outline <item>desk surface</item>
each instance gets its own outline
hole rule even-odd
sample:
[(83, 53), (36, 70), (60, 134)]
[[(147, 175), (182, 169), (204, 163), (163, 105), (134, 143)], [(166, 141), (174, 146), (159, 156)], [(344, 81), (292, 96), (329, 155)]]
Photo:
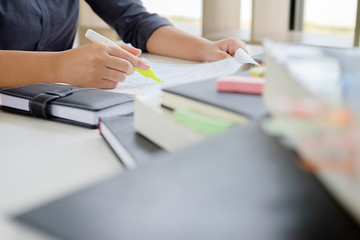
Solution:
[[(12, 114), (0, 110), (0, 160), (1, 164), (0, 173), (0, 239), (27, 239), (38, 240), (49, 239), (49, 237), (14, 223), (9, 217), (14, 214), (67, 194), (122, 171), (122, 167), (117, 158), (99, 134), (98, 130), (94, 130), (61, 123), (37, 119), (30, 117)], [(175, 63), (190, 63), (188, 61), (146, 54), (145, 57), (153, 61)], [(254, 46), (248, 47), (251, 56), (263, 52), (262, 47)]]

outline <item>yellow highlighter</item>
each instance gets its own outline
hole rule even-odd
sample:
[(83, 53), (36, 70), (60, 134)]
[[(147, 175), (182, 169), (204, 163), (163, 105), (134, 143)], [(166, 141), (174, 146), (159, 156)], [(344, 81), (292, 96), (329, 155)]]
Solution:
[[(88, 29), (85, 35), (85, 37), (94, 42), (97, 42), (105, 44), (110, 44), (120, 47), (119, 45), (109, 39), (94, 31), (90, 29)], [(155, 74), (151, 69), (145, 70), (140, 69), (135, 67), (135, 70), (145, 77), (147, 78), (151, 78), (160, 83), (161, 83), (161, 80)]]

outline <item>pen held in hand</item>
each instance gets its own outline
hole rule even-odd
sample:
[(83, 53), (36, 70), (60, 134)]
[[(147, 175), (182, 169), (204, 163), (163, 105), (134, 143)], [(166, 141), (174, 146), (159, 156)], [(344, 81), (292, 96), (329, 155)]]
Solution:
[[(109, 39), (94, 31), (90, 29), (88, 29), (85, 35), (85, 37), (94, 42), (97, 42), (105, 44), (109, 44), (114, 45), (120, 48), (121, 48), (119, 45)], [(161, 80), (155, 74), (151, 69), (145, 70), (140, 69), (135, 67), (135, 70), (145, 77), (147, 78), (151, 78), (160, 83), (161, 83)]]

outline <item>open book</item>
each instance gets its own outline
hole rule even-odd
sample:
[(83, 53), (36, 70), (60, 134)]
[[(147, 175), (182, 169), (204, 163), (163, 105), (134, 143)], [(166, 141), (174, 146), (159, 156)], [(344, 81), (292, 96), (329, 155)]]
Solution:
[(125, 81), (118, 84), (117, 88), (111, 91), (120, 93), (137, 94), (160, 94), (162, 88), (164, 88), (182, 84), (196, 81), (208, 79), (224, 75), (232, 74), (238, 71), (243, 71), (258, 65), (256, 61), (249, 56), (244, 50), (238, 49), (236, 52), (235, 57), (214, 62), (194, 64), (165, 64), (148, 62), (155, 74), (161, 79), (162, 83), (155, 82), (154, 80), (145, 78), (136, 72), (132, 75), (127, 77)]

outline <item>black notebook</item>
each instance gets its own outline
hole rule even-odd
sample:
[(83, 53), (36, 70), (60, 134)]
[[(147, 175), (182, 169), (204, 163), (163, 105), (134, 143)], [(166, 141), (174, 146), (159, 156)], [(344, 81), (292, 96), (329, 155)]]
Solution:
[(134, 119), (133, 115), (129, 115), (125, 116), (118, 116), (106, 118), (101, 118), (99, 129), (101, 134), (111, 148), (126, 168), (132, 169), (139, 165), (143, 164), (152, 159), (156, 159), (158, 156), (158, 154), (165, 154), (166, 152), (158, 146), (153, 143), (135, 131), (133, 123)]
[(265, 135), (257, 124), (249, 124), (230, 131), (172, 155), (168, 155), (133, 171), (128, 171), (80, 191), (26, 212), (16, 217), (17, 220), (65, 240), (117, 240), (121, 239), (134, 240), (146, 239), (151, 240), (197, 240), (201, 239), (214, 240), (224, 239), (229, 240), (247, 239), (256, 240), (317, 240), (360, 239), (360, 229), (350, 216), (340, 207), (312, 174), (304, 171), (298, 166), (296, 157), (292, 152), (285, 149), (273, 138)]
[(41, 83), (37, 84), (8, 88), (0, 89), (1, 105), (2, 109), (9, 111), (26, 114), (47, 119), (71, 123), (93, 128), (97, 127), (99, 122), (99, 118), (102, 117), (127, 114), (133, 112), (133, 97), (129, 95), (107, 92), (102, 90), (76, 87), (62, 84)]
[[(263, 104), (262, 98), (263, 97), (251, 94), (227, 93), (217, 91), (216, 83), (216, 79), (212, 79), (208, 80), (202, 81), (166, 88), (164, 90), (162, 106), (172, 109), (191, 109), (206, 114), (217, 114), (213, 116), (226, 116), (226, 119), (237, 121), (236, 114), (240, 117), (239, 121), (241, 122), (241, 118), (246, 117), (252, 120), (258, 119), (264, 116), (267, 112), (267, 111)], [(249, 74), (245, 72), (240, 74)]]

